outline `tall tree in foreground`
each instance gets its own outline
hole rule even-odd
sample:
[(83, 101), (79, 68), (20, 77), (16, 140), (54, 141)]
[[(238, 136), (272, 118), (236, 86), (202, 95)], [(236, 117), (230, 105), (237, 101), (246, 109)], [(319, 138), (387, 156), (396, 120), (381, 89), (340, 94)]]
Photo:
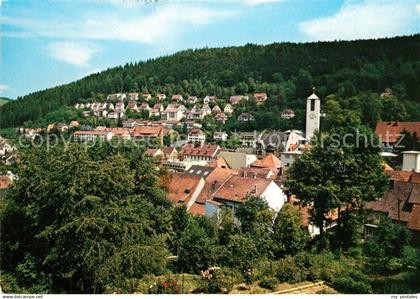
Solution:
[(332, 212), (338, 213), (338, 223), (335, 240), (339, 240), (341, 244), (346, 247), (350, 245), (355, 231), (350, 224), (352, 219), (352, 212), (356, 207), (360, 207), (363, 201), (374, 200), (383, 194), (388, 185), (388, 179), (383, 170), (377, 138), (370, 129), (360, 125), (360, 120), (353, 114), (349, 119), (347, 110), (341, 108), (335, 100), (326, 104), (326, 113), (325, 126), (328, 130), (318, 135), (311, 149), (305, 152), (290, 168), (288, 172), (289, 178), (288, 184), (292, 192), (305, 204), (312, 205), (312, 220), (320, 229), (321, 238), (324, 234), (324, 228), (328, 220), (328, 214)]
[[(20, 285), (32, 291), (41, 281), (46, 284), (44, 291), (74, 293), (90, 293), (124, 291), (130, 291), (130, 280), (140, 278), (147, 273), (161, 274), (166, 266), (166, 258), (169, 254), (166, 249), (163, 223), (167, 213), (166, 205), (159, 205), (161, 193), (158, 185), (151, 186), (149, 192), (139, 192), (139, 185), (152, 183), (151, 177), (156, 175), (156, 168), (144, 166), (149, 164), (145, 157), (141, 158), (144, 162), (139, 170), (139, 160), (130, 161), (129, 149), (119, 148), (101, 158), (100, 149), (86, 151), (81, 144), (70, 144), (66, 151), (62, 146), (47, 150), (44, 148), (28, 150), (22, 157), (19, 178), (2, 214), (1, 225), (2, 240), (1, 245), (1, 259), (6, 262), (2, 270), (14, 274)], [(143, 172), (149, 175), (138, 175)]]

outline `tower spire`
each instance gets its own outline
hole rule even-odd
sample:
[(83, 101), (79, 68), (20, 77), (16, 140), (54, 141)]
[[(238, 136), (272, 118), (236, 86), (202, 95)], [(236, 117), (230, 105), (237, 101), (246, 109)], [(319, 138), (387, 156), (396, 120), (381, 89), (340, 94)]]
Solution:
[(312, 87), (313, 94), (315, 94), (315, 90), (316, 90), (315, 86)]

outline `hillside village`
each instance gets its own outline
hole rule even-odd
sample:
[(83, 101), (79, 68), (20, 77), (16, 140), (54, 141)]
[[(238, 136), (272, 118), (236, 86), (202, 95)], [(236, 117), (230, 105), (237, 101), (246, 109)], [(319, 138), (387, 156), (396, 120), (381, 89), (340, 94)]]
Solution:
[[(255, 93), (251, 95), (232, 95), (227, 102), (214, 96), (207, 96), (201, 99), (196, 96), (185, 96), (178, 94), (168, 97), (162, 93), (155, 94), (133, 92), (109, 94), (103, 102), (80, 101), (74, 106), (84, 118), (106, 119), (114, 121), (112, 127), (102, 126), (81, 125), (77, 119), (67, 123), (51, 123), (45, 128), (20, 128), (17, 133), (34, 140), (43, 134), (55, 133), (69, 133), (74, 142), (88, 142), (121, 140), (140, 142), (148, 155), (156, 161), (156, 165), (170, 171), (166, 197), (175, 205), (184, 205), (190, 214), (211, 217), (220, 217), (221, 207), (229, 207), (233, 211), (250, 196), (262, 197), (275, 212), (280, 211), (284, 203), (288, 202), (300, 208), (302, 219), (312, 237), (320, 233), (318, 228), (308, 220), (311, 207), (302, 204), (285, 186), (288, 168), (307, 150), (311, 148), (311, 140), (319, 130), (323, 115), (321, 108), (321, 99), (317, 96), (315, 88), (307, 98), (305, 108), (306, 112), (305, 133), (294, 129), (283, 131), (237, 132), (229, 133), (218, 130), (205, 130), (206, 122), (213, 121), (223, 125), (230, 117), (242, 122), (253, 121), (252, 113), (233, 114), (237, 106), (251, 100), (262, 106), (267, 99), (267, 93)], [(393, 187), (378, 202), (371, 202), (366, 206), (375, 213), (383, 214), (392, 220), (405, 225), (415, 233), (416, 240), (420, 240), (420, 151), (403, 152), (403, 165), (401, 170), (395, 170), (385, 163), (385, 171), (390, 175)], [(378, 122), (375, 132), (383, 142), (385, 149), (391, 150), (401, 132), (406, 131), (420, 135), (420, 122)], [(16, 155), (16, 148), (12, 148), (4, 139), (1, 146), (3, 160), (9, 165)], [(14, 176), (9, 173), (1, 177), (3, 189), (12, 184)], [(294, 117), (294, 111), (286, 108), (281, 114), (282, 118), (289, 119)], [(328, 229), (334, 227), (338, 215), (333, 213), (330, 217)], [(365, 230), (367, 234), (371, 234), (375, 224), (366, 223)]]

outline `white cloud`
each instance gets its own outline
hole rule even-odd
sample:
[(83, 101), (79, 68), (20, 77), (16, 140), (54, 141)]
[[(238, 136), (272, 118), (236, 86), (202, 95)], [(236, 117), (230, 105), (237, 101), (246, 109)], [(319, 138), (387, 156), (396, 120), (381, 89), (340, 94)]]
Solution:
[(329, 40), (340, 39), (345, 40), (371, 38), (387, 37), (399, 35), (417, 33), (419, 28), (418, 17), (415, 12), (416, 11), (415, 2), (410, 0), (389, 2), (389, 1), (366, 0), (366, 1), (355, 3), (354, 1), (346, 3), (335, 15), (328, 17), (316, 19), (300, 23), (298, 28), (312, 40)]
[(273, 3), (282, 1), (284, 0), (242, 0), (244, 4), (251, 6), (255, 6), (257, 5), (269, 3)]
[(89, 60), (100, 50), (97, 46), (89, 44), (73, 42), (53, 42), (48, 45), (48, 49), (52, 57), (58, 60), (75, 65), (80, 66), (88, 66)]
[(4, 84), (0, 84), (0, 93), (3, 93), (11, 89), (10, 88), (10, 87)]
[(123, 41), (153, 44), (159, 43), (165, 39), (173, 38), (183, 31), (193, 25), (205, 25), (223, 18), (226, 18), (236, 14), (236, 11), (224, 11), (202, 7), (195, 7), (191, 5), (175, 5), (169, 4), (159, 6), (151, 13), (147, 15), (139, 13), (140, 9), (136, 11), (117, 11), (114, 13), (94, 13), (83, 18), (68, 20), (58, 19), (54, 19), (46, 21), (42, 20), (33, 20), (25, 18), (3, 17), (0, 19), (2, 24), (6, 24), (12, 26), (14, 30), (2, 33), (6, 36), (20, 37), (37, 36), (53, 38), (83, 40), (108, 40)]

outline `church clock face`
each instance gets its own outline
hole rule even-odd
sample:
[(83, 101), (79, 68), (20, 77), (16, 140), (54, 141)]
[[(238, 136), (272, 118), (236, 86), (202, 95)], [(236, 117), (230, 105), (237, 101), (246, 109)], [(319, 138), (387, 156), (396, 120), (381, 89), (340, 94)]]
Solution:
[(316, 118), (316, 114), (312, 112), (312, 113), (309, 114), (309, 118), (311, 119), (315, 119)]

